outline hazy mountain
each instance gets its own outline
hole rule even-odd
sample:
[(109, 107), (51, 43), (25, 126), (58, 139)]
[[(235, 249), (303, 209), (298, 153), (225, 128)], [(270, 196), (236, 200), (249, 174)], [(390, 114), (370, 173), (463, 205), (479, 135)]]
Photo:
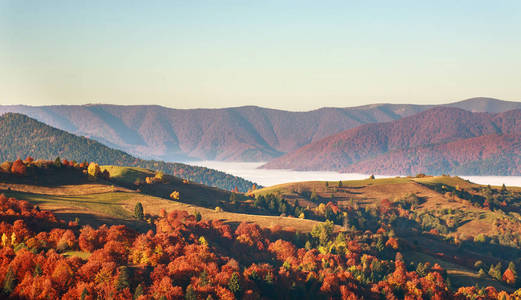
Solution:
[[(433, 107), (432, 105), (386, 104), (375, 104), (365, 106), (342, 108), (325, 108), (304, 112), (294, 112), (250, 106), (219, 109), (172, 109), (154, 105), (134, 106), (100, 105), (66, 106), (0, 106), (0, 112), (15, 112), (24, 114), (60, 129), (91, 138), (110, 146), (140, 157), (174, 161), (193, 159), (252, 161), (266, 161), (326, 137), (364, 124), (390, 121), (409, 116)], [(475, 98), (447, 105), (477, 112), (501, 112), (521, 107), (521, 103), (504, 101), (488, 98)]]
[(517, 109), (521, 109), (521, 102), (505, 101), (493, 98), (477, 97), (479, 98), (473, 98), (457, 102), (451, 103), (444, 105), (444, 106), (460, 108), (466, 110), (474, 112), (480, 112), (499, 113)]
[(84, 137), (80, 137), (52, 127), (20, 114), (8, 113), (0, 116), (0, 161), (9, 160), (31, 156), (36, 159), (53, 159), (60, 156), (69, 160), (95, 162), (102, 164), (125, 166), (133, 166), (162, 171), (166, 173), (208, 185), (230, 190), (236, 187), (241, 191), (245, 192), (252, 186), (252, 182), (218, 171), (202, 167), (198, 167), (177, 163), (167, 163), (160, 161), (141, 160), (122, 151), (112, 149), (96, 141)]
[(22, 113), (48, 124), (75, 134), (89, 137), (112, 147), (143, 157), (170, 160), (199, 159), (222, 160), (255, 161), (268, 160), (335, 133), (364, 124), (369, 123), (394, 120), (421, 111), (424, 107), (413, 105), (400, 105), (381, 104), (352, 108), (324, 108), (307, 112), (293, 112), (249, 106), (245, 107), (218, 109), (192, 109), (182, 110), (156, 106), (125, 106), (103, 105), (67, 106), (45, 106), (41, 107), (21, 106), (0, 106), (0, 112), (13, 112)]
[(445, 107), (436, 107), (409, 117), (390, 122), (364, 125), (323, 139), (267, 163), (263, 168), (276, 168), (306, 170), (327, 170), (398, 175), (399, 174), (414, 174), (422, 172), (433, 174), (449, 173), (456, 174), (521, 175), (521, 110), (514, 110), (496, 114), (471, 112), (457, 108)]

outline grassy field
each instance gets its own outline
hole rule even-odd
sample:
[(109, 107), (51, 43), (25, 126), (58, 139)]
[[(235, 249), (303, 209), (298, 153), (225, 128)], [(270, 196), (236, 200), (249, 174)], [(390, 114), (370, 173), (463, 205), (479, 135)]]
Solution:
[(101, 171), (107, 170), (110, 174), (111, 178), (124, 183), (128, 184), (132, 184), (138, 179), (144, 181), (146, 176), (153, 177), (155, 174), (155, 172), (150, 170), (145, 169), (136, 167), (125, 167), (109, 165), (100, 166)]
[[(37, 185), (13, 183), (0, 183), (0, 193), (4, 193), (8, 196), (27, 201), (44, 209), (52, 211), (60, 217), (71, 221), (78, 215), (82, 224), (100, 225), (104, 223), (111, 224), (125, 224), (136, 228), (148, 224), (136, 224), (142, 223), (135, 220), (133, 216), (134, 207), (138, 202), (142, 203), (145, 213), (157, 216), (162, 208), (168, 211), (177, 210), (184, 210), (192, 213), (199, 211), (204, 219), (215, 220), (221, 220), (232, 225), (236, 225), (243, 221), (255, 223), (263, 227), (279, 226), (284, 229), (305, 232), (311, 231), (312, 227), (319, 222), (288, 217), (257, 215), (214, 210), (220, 200), (225, 199), (227, 195), (223, 191), (193, 183), (186, 184), (179, 180), (169, 184), (152, 185), (150, 189), (161, 188), (165, 189), (165, 194), (174, 188), (179, 191), (184, 202), (174, 201), (165, 197), (160, 197), (113, 185), (109, 182), (92, 182), (75, 185), (54, 186), (50, 187)], [(154, 176), (154, 172), (140, 168), (110, 167), (115, 179), (132, 183), (139, 177)], [(206, 207), (196, 205), (202, 202)]]
[(44, 209), (57, 210), (55, 209), (72, 208), (85, 209), (101, 215), (107, 215), (115, 218), (128, 219), (132, 216), (129, 210), (123, 208), (123, 204), (130, 198), (134, 196), (134, 193), (117, 192), (88, 194), (72, 196), (42, 194), (23, 192), (12, 191), (4, 193), (8, 196), (16, 198), (21, 200), (25, 200)]

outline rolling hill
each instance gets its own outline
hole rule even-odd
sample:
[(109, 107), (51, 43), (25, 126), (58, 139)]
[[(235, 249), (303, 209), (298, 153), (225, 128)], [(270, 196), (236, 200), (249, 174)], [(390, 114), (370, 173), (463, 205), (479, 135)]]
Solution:
[[(481, 186), (456, 177), (408, 177), (332, 182), (299, 182), (274, 186), (253, 191), (249, 199), (243, 195), (232, 201), (232, 193), (165, 175), (157, 182), (136, 184), (136, 180), (156, 175), (156, 171), (126, 166), (101, 166), (110, 172), (110, 178), (86, 175), (84, 167), (29, 160), (23, 162), (27, 168), (23, 174), (0, 170), (0, 232), (2, 236), (0, 280), (4, 282), (3, 294), (15, 298), (31, 298), (35, 295), (56, 299), (77, 299), (84, 295), (106, 298), (116, 295), (127, 300), (143, 294), (148, 297), (197, 298), (245, 298), (249, 297), (315, 299), (357, 298), (377, 299), (384, 295), (400, 298), (415, 295), (420, 298), (461, 299), (484, 294), (510, 296), (521, 292), (515, 269), (520, 264), (521, 246), (521, 188)], [(231, 212), (245, 205), (258, 212), (278, 206), (294, 205), (303, 209), (300, 217)], [(167, 195), (174, 188), (182, 194), (178, 201), (168, 200)], [(144, 219), (134, 212), (139, 203), (143, 206)], [(226, 204), (224, 211), (212, 207)]]
[[(275, 216), (268, 214), (262, 214), (262, 210), (250, 206), (252, 201), (237, 193), (231, 198), (232, 192), (192, 182), (186, 182), (175, 176), (164, 175), (161, 181), (148, 184), (145, 181), (146, 177), (155, 177), (156, 171), (134, 167), (106, 165), (100, 169), (109, 171), (111, 179), (98, 178), (94, 180), (83, 173), (81, 169), (66, 167), (40, 167), (33, 165), (25, 176), (19, 176), (3, 173), (0, 168), (0, 194), (27, 201), (44, 209), (49, 210), (61, 218), (70, 221), (79, 218), (80, 224), (85, 225), (122, 224), (146, 231), (151, 227), (143, 222), (137, 222), (134, 216), (134, 207), (139, 201), (144, 206), (146, 214), (159, 216), (161, 209), (172, 210), (198, 211), (211, 220), (222, 220), (229, 224), (236, 224), (243, 221), (255, 222), (262, 226), (268, 227), (277, 225), (309, 232), (317, 221)], [(179, 199), (173, 201), (169, 196), (173, 190), (179, 192)], [(242, 203), (231, 203), (231, 199), (236, 199)], [(138, 178), (140, 183), (136, 184)]]
[[(432, 105), (380, 104), (343, 108), (325, 108), (304, 112), (293, 112), (250, 106), (219, 109), (173, 109), (154, 105), (128, 106), (94, 104), (90, 105), (44, 106), (0, 106), (0, 113), (13, 112), (24, 114), (57, 128), (79, 135), (91, 138), (109, 146), (143, 158), (150, 158), (171, 161), (180, 161), (192, 159), (201, 160), (256, 161), (266, 161), (336, 133), (368, 123), (387, 122), (409, 116), (433, 107)], [(478, 112), (501, 112), (521, 107), (518, 102), (510, 102), (489, 98), (475, 98), (446, 105)]]
[(271, 161), (262, 167), (266, 168), (308, 170), (328, 170), (385, 174), (391, 175), (424, 173), (435, 174), (511, 175), (521, 175), (521, 153), (519, 146), (521, 139), (521, 110), (514, 110), (496, 114), (472, 112), (457, 108), (445, 107), (436, 107), (409, 117), (386, 123), (364, 125), (326, 138), (303, 147), (296, 151)]
[(53, 159), (59, 156), (69, 160), (95, 162), (100, 164), (139, 167), (158, 170), (189, 180), (224, 189), (231, 190), (237, 187), (239, 191), (246, 191), (252, 187), (253, 183), (244, 179), (211, 169), (186, 165), (178, 163), (166, 163), (161, 161), (143, 160), (132, 156), (122, 151), (110, 148), (98, 142), (84, 137), (80, 137), (52, 127), (20, 114), (8, 113), (0, 116), (0, 161), (13, 160), (30, 156), (41, 159)]
[[(467, 285), (471, 282), (481, 285), (486, 284), (481, 280), (488, 280), (488, 276), (481, 276), (474, 270), (476, 261), (489, 261), (499, 258), (516, 259), (521, 244), (514, 246), (506, 236), (521, 237), (519, 230), (521, 205), (517, 199), (521, 193), (521, 189), (517, 187), (494, 187), (478, 185), (458, 177), (440, 176), (418, 176), (332, 182), (315, 181), (288, 183), (264, 188), (252, 192), (257, 197), (274, 195), (310, 208), (311, 211), (321, 214), (335, 216), (335, 209), (346, 213), (341, 221), (344, 225), (378, 231), (385, 222), (383, 217), (395, 207), (402, 207), (399, 215), (409, 220), (405, 222), (399, 221), (400, 217), (391, 213), (391, 225), (396, 235), (408, 243), (408, 250), (404, 254), (408, 261), (428, 257), (431, 263), (435, 261), (446, 268), (452, 283), (458, 285)], [(500, 250), (502, 243), (506, 243), (504, 249)], [(493, 244), (500, 247), (495, 250)]]

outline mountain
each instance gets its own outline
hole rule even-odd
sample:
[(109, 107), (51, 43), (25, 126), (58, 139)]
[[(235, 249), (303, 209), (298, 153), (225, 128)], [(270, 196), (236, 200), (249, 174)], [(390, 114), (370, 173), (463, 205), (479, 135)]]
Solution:
[(379, 104), (352, 108), (326, 108), (305, 112), (292, 112), (251, 106), (219, 109), (174, 109), (158, 106), (127, 106), (105, 105), (61, 106), (44, 106), (40, 107), (22, 106), (0, 106), (0, 112), (15, 112), (24, 114), (50, 125), (75, 134), (89, 137), (110, 146), (144, 158), (155, 158), (169, 161), (194, 159), (205, 160), (265, 161), (296, 149), (309, 143), (346, 129), (356, 127), (362, 124), (394, 120), (423, 110), (422, 106)]
[(271, 161), (262, 167), (267, 168), (309, 170), (328, 170), (396, 175), (424, 173), (435, 174), (449, 173), (455, 174), (490, 175), (521, 175), (521, 110), (514, 110), (496, 114), (484, 113), (475, 113), (458, 108), (446, 107), (436, 107), (409, 117), (386, 123), (370, 124), (351, 129), (310, 144), (296, 151)]
[[(4, 112), (14, 112), (24, 114), (50, 125), (74, 134), (89, 137), (104, 144), (142, 158), (156, 159), (168, 161), (207, 160), (240, 161), (267, 161), (334, 134), (369, 123), (387, 122), (410, 116), (433, 107), (433, 105), (379, 104), (342, 108), (325, 108), (304, 112), (294, 112), (250, 106), (218, 109), (174, 109), (153, 105), (129, 106), (95, 104), (91, 105), (31, 106), (18, 105), (12, 106), (0, 106), (0, 114)], [(521, 103), (504, 101), (490, 98), (475, 98), (445, 105), (471, 111), (497, 113), (521, 107)]]
[(443, 105), (443, 106), (459, 108), (470, 111), (475, 112), (480, 112), (499, 113), (517, 109), (521, 109), (521, 102), (505, 101), (493, 98), (478, 97), (456, 102)]
[(84, 137), (80, 137), (52, 127), (21, 114), (7, 113), (0, 116), (0, 161), (13, 160), (30, 156), (41, 159), (53, 159), (59, 156), (70, 160), (94, 162), (101, 164), (139, 167), (162, 171), (189, 180), (224, 189), (231, 190), (236, 187), (244, 192), (251, 188), (252, 182), (218, 171), (202, 167), (198, 167), (177, 163), (167, 163), (160, 161), (145, 160), (139, 159), (119, 150), (112, 149), (96, 141)]
[[(169, 161), (196, 159), (213, 160), (262, 161), (271, 159), (328, 136), (364, 124), (391, 121), (429, 109), (432, 105), (411, 105), (375, 104), (365, 106), (346, 108), (323, 108), (306, 112), (292, 112), (251, 106), (220, 109), (174, 109), (158, 106), (127, 106), (105, 105), (61, 106), (0, 106), (0, 112), (15, 112), (22, 113), (56, 127), (72, 133), (89, 137), (110, 146), (144, 158), (155, 158)], [(493, 112), (509, 110), (513, 107), (520, 107), (519, 103), (487, 98), (475, 98), (447, 105), (459, 107), (467, 110)]]

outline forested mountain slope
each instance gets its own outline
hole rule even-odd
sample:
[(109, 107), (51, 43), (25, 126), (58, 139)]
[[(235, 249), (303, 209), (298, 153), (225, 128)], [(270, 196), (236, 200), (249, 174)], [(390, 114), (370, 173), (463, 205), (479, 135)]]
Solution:
[(145, 160), (137, 158), (122, 151), (112, 149), (94, 140), (77, 136), (49, 126), (21, 114), (9, 113), (0, 116), (0, 161), (13, 160), (30, 156), (41, 159), (53, 159), (59, 156), (80, 162), (84, 161), (93, 161), (100, 164), (141, 167), (160, 171), (207, 185), (231, 190), (237, 187), (239, 191), (246, 191), (252, 187), (252, 182), (216, 170), (177, 163), (166, 163), (161, 161)]
[(435, 174), (512, 175), (521, 175), (521, 152), (519, 147), (521, 140), (521, 110), (514, 110), (496, 114), (471, 112), (457, 108), (443, 107), (436, 107), (409, 117), (386, 123), (370, 124), (351, 129), (310, 144), (264, 165), (265, 168), (280, 168), (304, 170), (329, 170), (386, 174), (392, 175), (424, 173)]

